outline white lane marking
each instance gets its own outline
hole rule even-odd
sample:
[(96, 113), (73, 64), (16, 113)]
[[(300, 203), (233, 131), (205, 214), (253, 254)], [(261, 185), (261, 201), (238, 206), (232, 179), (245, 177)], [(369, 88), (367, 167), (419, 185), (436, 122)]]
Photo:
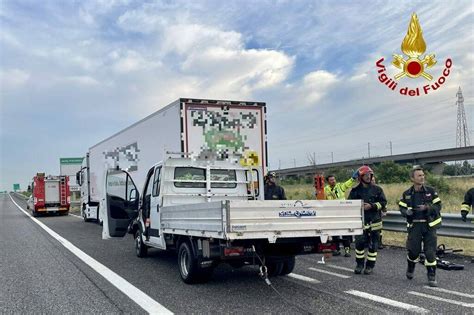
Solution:
[(439, 297), (437, 296), (422, 293), (411, 291), (410, 291), (407, 293), (414, 295), (431, 299), (457, 305), (464, 306), (462, 307), (474, 308), (474, 303), (467, 303), (453, 300)]
[(327, 264), (324, 266), (329, 267), (335, 269), (337, 269), (347, 271), (352, 273), (353, 271), (354, 273), (354, 270), (349, 268), (343, 267), (342, 266), (332, 265)]
[(454, 295), (461, 296), (461, 297), (474, 298), (474, 295), (470, 294), (463, 293), (455, 291), (445, 289), (437, 287), (434, 287), (424, 286), (425, 289), (435, 290), (435, 291), (447, 293)]
[(73, 214), (69, 213), (69, 215), (80, 219), (83, 219), (83, 217)]
[(309, 270), (310, 270), (314, 271), (331, 275), (342, 278), (347, 279), (347, 278), (351, 278), (350, 276), (338, 274), (339, 273), (335, 273), (320, 269), (310, 267)]
[(380, 303), (407, 310), (412, 312), (424, 314), (429, 312), (429, 310), (413, 305), (393, 300), (379, 296), (370, 294), (365, 292), (354, 290), (347, 290), (349, 291), (345, 291), (345, 293), (371, 300)]
[(66, 248), (103, 277), (147, 312), (151, 314), (173, 314), (172, 312), (146, 294), (142, 291), (108, 268), (88, 255), (45, 225), (41, 222), (32, 216), (15, 202), (11, 196), (10, 198), (15, 205), (31, 219)]
[(320, 281), (312, 278), (297, 274), (291, 273), (287, 275), (287, 276), (291, 278), (300, 280), (305, 281), (311, 283), (320, 283)]

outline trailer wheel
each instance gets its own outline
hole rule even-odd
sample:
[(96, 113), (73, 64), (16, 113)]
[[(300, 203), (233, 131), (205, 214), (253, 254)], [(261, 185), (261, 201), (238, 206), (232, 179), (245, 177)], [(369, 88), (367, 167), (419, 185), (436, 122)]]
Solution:
[(32, 211), (32, 215), (33, 217), (37, 217), (38, 215), (38, 214), (33, 208)]
[(282, 262), (270, 262), (266, 264), (267, 268), (268, 275), (269, 277), (273, 277), (277, 276), (281, 274), (284, 266), (284, 263)]
[(137, 257), (143, 258), (147, 256), (147, 254), (148, 246), (143, 243), (143, 241), (140, 230), (137, 230), (135, 233), (135, 248)]
[(184, 282), (188, 284), (201, 283), (208, 281), (212, 275), (213, 267), (201, 268), (198, 263), (198, 260), (195, 258), (188, 242), (182, 242), (179, 247), (178, 254), (178, 265), (181, 277)]
[(295, 256), (291, 256), (293, 257), (289, 257), (283, 264), (283, 266), (282, 270), (281, 275), (287, 275), (294, 271), (295, 264)]

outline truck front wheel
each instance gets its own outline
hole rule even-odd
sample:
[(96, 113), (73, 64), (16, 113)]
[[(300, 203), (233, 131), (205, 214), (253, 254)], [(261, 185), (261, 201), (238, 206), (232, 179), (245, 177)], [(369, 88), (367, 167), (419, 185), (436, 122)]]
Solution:
[(179, 247), (178, 254), (178, 264), (181, 277), (184, 282), (188, 284), (207, 282), (211, 276), (213, 269), (212, 267), (204, 268), (200, 268), (198, 261), (194, 256), (191, 248), (188, 242), (182, 242)]
[(137, 230), (135, 233), (135, 243), (136, 255), (141, 258), (146, 257), (147, 255), (148, 246), (143, 243), (143, 241), (140, 230)]

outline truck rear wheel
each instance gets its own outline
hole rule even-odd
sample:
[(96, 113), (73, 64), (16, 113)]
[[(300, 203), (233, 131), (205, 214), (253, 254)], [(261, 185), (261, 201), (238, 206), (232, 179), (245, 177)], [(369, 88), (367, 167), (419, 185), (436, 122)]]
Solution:
[(213, 267), (203, 268), (200, 267), (198, 261), (194, 256), (192, 250), (188, 242), (182, 242), (179, 247), (178, 254), (178, 264), (181, 277), (184, 282), (188, 284), (199, 283), (207, 282), (212, 275)]
[(136, 256), (142, 258), (147, 256), (147, 254), (148, 246), (143, 243), (143, 241), (140, 230), (137, 230), (135, 233), (135, 242)]
[(269, 277), (272, 277), (277, 276), (281, 274), (284, 266), (284, 263), (282, 262), (269, 262), (266, 264), (267, 268), (267, 272)]
[(283, 266), (282, 270), (281, 275), (287, 275), (293, 272), (295, 265), (295, 256), (291, 256), (293, 257), (289, 257), (283, 264)]

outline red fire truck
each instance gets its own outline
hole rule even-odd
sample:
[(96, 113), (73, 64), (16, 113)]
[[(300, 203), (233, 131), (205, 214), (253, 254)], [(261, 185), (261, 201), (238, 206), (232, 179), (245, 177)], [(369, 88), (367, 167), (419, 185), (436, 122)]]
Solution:
[(31, 210), (34, 217), (41, 213), (47, 213), (54, 212), (65, 215), (69, 213), (70, 205), (69, 176), (47, 176), (43, 173), (38, 173), (34, 178), (31, 187), (32, 195), (29, 200), (27, 208)]

